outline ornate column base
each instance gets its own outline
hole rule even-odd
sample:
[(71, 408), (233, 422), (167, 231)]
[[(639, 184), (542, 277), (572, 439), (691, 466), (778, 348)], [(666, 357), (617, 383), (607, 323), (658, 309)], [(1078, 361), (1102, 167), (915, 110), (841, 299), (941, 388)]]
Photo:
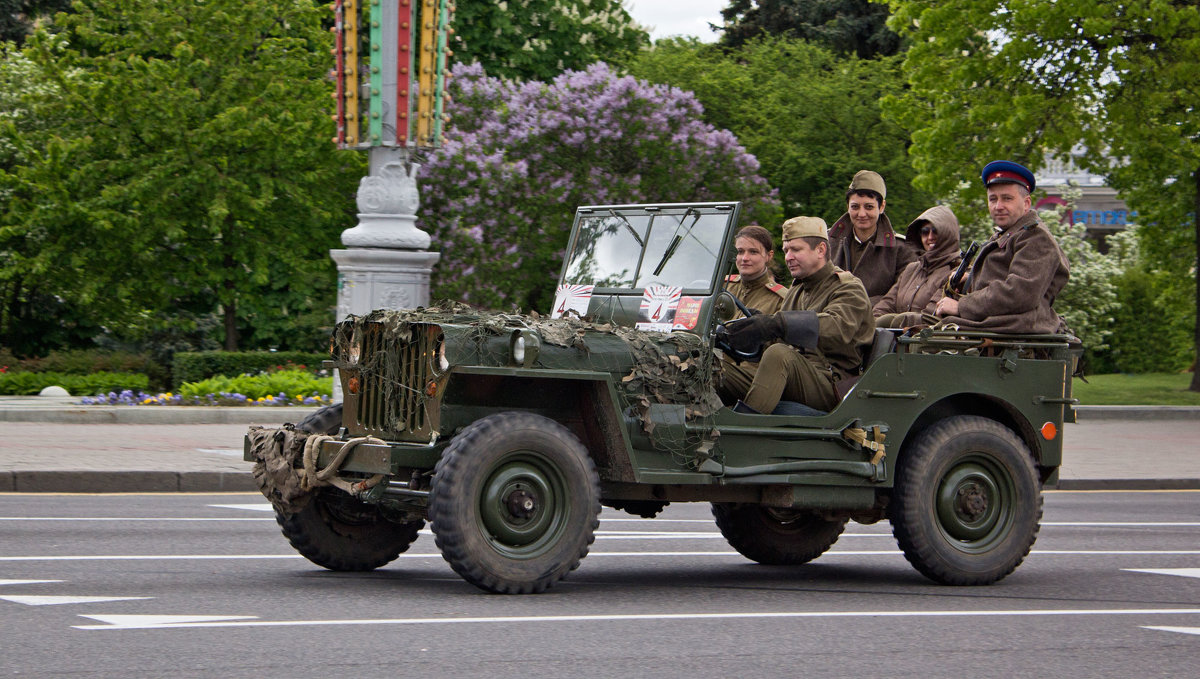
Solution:
[[(354, 248), (342, 250), (331, 250), (330, 253), (338, 268), (338, 289), (337, 322), (351, 315), (363, 315), (375, 309), (405, 309), (429, 305), (431, 269), (440, 258), (440, 253), (435, 252), (404, 250)], [(334, 378), (334, 401), (340, 401), (342, 397), (340, 381)]]

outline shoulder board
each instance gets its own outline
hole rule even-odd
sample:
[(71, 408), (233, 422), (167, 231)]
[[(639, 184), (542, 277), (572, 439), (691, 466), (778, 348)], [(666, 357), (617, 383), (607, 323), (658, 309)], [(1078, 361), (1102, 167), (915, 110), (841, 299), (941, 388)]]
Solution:
[(725, 281), (728, 282), (740, 282), (740, 274), (731, 274), (726, 276)]
[(775, 293), (780, 296), (787, 296), (788, 288), (778, 283), (768, 283), (765, 287), (769, 290)]

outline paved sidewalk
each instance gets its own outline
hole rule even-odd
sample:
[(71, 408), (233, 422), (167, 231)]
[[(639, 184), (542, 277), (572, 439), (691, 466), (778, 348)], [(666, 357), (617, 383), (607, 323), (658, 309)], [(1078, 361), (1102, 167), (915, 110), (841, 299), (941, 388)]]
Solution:
[[(180, 492), (254, 491), (250, 463), (242, 460), (242, 440), (249, 424), (275, 426), (303, 418), (312, 408), (256, 407), (224, 408), (163, 406), (81, 406), (75, 398), (29, 397), (0, 397), (0, 492)], [(1200, 489), (1200, 407), (1079, 407), (1079, 423), (1065, 425), (1065, 450), (1058, 488), (1065, 490), (1104, 489)]]

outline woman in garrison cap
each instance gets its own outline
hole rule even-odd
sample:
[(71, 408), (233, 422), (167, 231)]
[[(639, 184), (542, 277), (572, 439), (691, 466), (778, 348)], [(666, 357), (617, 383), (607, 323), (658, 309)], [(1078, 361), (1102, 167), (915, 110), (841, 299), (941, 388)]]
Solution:
[(897, 237), (886, 213), (886, 186), (882, 177), (874, 171), (862, 170), (855, 174), (846, 194), (847, 210), (829, 229), (830, 260), (837, 266), (853, 274), (862, 281), (873, 305), (894, 285), (900, 272), (918, 257), (918, 249), (912, 244)]
[(932, 317), (938, 302), (944, 295), (946, 282), (961, 260), (959, 224), (953, 212), (946, 206), (935, 206), (926, 210), (907, 227), (906, 238), (909, 243), (921, 243), (922, 253), (918, 261), (909, 264), (901, 273), (896, 283), (872, 308), (877, 327), (904, 328), (930, 322), (922, 316)]

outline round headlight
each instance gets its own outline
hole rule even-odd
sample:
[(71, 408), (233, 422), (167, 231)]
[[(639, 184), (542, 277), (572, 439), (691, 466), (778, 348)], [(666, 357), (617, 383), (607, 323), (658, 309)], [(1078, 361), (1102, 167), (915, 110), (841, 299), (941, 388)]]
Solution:
[(518, 335), (512, 343), (512, 353), (513, 361), (518, 364), (523, 364), (525, 359), (525, 337), (522, 335)]

